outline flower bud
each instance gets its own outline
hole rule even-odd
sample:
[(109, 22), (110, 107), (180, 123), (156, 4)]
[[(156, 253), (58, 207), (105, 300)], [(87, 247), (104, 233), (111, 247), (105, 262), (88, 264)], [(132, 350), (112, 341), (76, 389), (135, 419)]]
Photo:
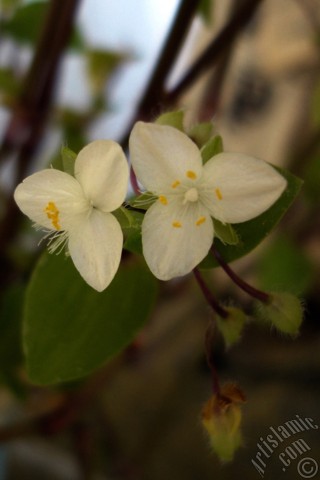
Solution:
[(224, 338), (227, 348), (233, 344), (238, 341), (241, 335), (244, 325), (246, 321), (246, 317), (245, 313), (241, 310), (237, 308), (233, 307), (223, 307), (228, 313), (228, 317), (224, 318), (217, 316), (217, 326), (219, 330)]
[(183, 124), (184, 120), (184, 114), (183, 110), (177, 110), (179, 111), (166, 112), (162, 114), (157, 118), (155, 123), (162, 125), (171, 126), (183, 132), (184, 132), (184, 128)]
[(260, 317), (271, 322), (280, 331), (294, 336), (298, 334), (303, 318), (303, 308), (298, 298), (291, 294), (286, 292), (275, 293), (270, 293), (270, 301), (268, 304), (260, 303), (257, 308), (257, 312)]
[(212, 396), (205, 405), (202, 411), (202, 423), (208, 434), (211, 446), (215, 452), (222, 461), (228, 461), (232, 460), (235, 452), (241, 444), (241, 433), (240, 428), (242, 413), (239, 404), (245, 401), (244, 395), (239, 388), (232, 384), (228, 384), (223, 386), (220, 393)]
[(197, 144), (199, 148), (201, 148), (211, 139), (214, 134), (214, 126), (212, 122), (202, 122), (193, 126), (188, 132), (188, 136)]

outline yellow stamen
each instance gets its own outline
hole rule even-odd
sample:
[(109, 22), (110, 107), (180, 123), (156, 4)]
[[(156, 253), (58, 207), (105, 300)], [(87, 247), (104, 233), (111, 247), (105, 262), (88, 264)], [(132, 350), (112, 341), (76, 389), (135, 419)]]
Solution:
[(216, 195), (218, 199), (218, 200), (222, 200), (223, 197), (222, 196), (221, 192), (219, 188), (216, 188), (215, 191)]
[(197, 178), (197, 176), (195, 172), (190, 170), (189, 169), (186, 173), (186, 176), (191, 179), (193, 180)]
[(168, 200), (167, 200), (166, 196), (162, 195), (159, 196), (159, 200), (163, 205), (167, 205), (168, 204)]
[(47, 216), (52, 222), (53, 227), (57, 230), (60, 230), (61, 228), (60, 224), (59, 223), (59, 211), (56, 206), (54, 202), (48, 202), (47, 206), (45, 207), (44, 211), (47, 215)]
[(174, 221), (172, 224), (173, 227), (177, 228), (181, 228), (182, 226), (182, 224), (178, 221)]
[(200, 226), (202, 224), (206, 221), (206, 217), (205, 216), (201, 216), (196, 222), (196, 226)]
[(173, 188), (175, 188), (179, 186), (181, 182), (178, 180), (177, 180), (173, 182), (171, 186)]

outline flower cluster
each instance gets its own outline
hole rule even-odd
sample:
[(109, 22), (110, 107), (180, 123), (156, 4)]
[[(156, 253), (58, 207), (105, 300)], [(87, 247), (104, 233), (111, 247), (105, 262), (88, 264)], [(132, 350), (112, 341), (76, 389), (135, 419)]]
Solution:
[[(219, 153), (203, 164), (200, 150), (186, 134), (171, 126), (139, 122), (133, 128), (129, 141), (131, 163), (137, 178), (144, 188), (155, 196), (156, 200), (146, 213), (142, 223), (142, 237), (143, 253), (150, 269), (157, 278), (165, 280), (188, 274), (204, 259), (212, 245), (215, 234), (213, 218), (225, 224), (239, 223), (252, 219), (264, 212), (281, 196), (287, 185), (286, 179), (267, 163), (243, 154)], [(120, 224), (113, 214), (123, 203), (126, 196), (129, 173), (127, 160), (120, 146), (111, 140), (97, 140), (82, 148), (75, 161), (74, 176), (52, 168), (43, 170), (28, 177), (16, 189), (14, 197), (20, 209), (35, 222), (35, 226), (45, 230), (49, 239), (49, 250), (53, 252), (65, 245), (77, 269), (86, 282), (96, 290), (102, 291), (110, 284), (119, 266), (123, 244), (123, 236)]]

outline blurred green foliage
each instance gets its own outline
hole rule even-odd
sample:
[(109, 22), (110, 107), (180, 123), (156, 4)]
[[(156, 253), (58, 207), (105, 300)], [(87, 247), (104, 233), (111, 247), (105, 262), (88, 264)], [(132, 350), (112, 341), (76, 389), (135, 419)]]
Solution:
[(262, 289), (269, 291), (287, 291), (298, 296), (306, 294), (310, 288), (314, 279), (315, 270), (313, 265), (308, 259), (303, 251), (298, 247), (294, 243), (289, 237), (284, 235), (278, 235), (264, 251), (258, 262), (257, 270), (259, 283)]

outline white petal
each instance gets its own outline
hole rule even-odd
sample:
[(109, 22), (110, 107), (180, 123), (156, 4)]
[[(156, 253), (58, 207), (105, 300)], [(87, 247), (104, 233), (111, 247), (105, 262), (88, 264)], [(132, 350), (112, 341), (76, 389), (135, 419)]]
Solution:
[(138, 179), (146, 189), (154, 193), (167, 193), (168, 190), (175, 181), (191, 183), (186, 172), (193, 172), (196, 178), (200, 178), (202, 171), (202, 162), (200, 152), (196, 145), (183, 133), (173, 127), (167, 126), (163, 126), (150, 123), (137, 122), (134, 127), (130, 136), (129, 143), (131, 163)]
[(127, 160), (121, 147), (116, 142), (109, 140), (97, 140), (84, 147), (79, 153), (76, 159), (75, 166), (75, 176), (82, 186), (86, 196), (96, 208), (106, 212), (110, 212), (120, 207), (125, 198), (128, 184), (129, 170)]
[(209, 160), (204, 166), (204, 179), (203, 190), (205, 191), (204, 200), (206, 207), (210, 209), (212, 216), (217, 219), (227, 223), (240, 223), (251, 219), (259, 215), (268, 209), (281, 195), (286, 188), (287, 182), (272, 166), (263, 161), (243, 154), (222, 153)]
[(14, 198), (21, 211), (25, 214), (32, 220), (43, 227), (55, 230), (68, 230), (74, 223), (78, 215), (82, 213), (88, 209), (88, 204), (84, 196), (83, 191), (79, 183), (75, 178), (68, 174), (55, 169), (45, 169), (26, 178), (22, 183), (18, 185), (14, 193)]
[(212, 244), (213, 238), (213, 225), (209, 212), (198, 204), (190, 204), (186, 207), (181, 207), (166, 205), (156, 202), (146, 213), (142, 225), (142, 235), (143, 251), (147, 264), (154, 275), (161, 280), (168, 280), (172, 278), (188, 274), (207, 254)]
[(75, 266), (85, 281), (93, 288), (99, 292), (103, 290), (110, 284), (116, 273), (120, 262), (123, 243), (123, 238), (122, 231), (118, 222), (112, 214), (100, 212), (99, 210), (93, 209), (89, 217), (84, 217), (81, 226), (69, 233), (69, 241), (68, 245), (69, 251)]

